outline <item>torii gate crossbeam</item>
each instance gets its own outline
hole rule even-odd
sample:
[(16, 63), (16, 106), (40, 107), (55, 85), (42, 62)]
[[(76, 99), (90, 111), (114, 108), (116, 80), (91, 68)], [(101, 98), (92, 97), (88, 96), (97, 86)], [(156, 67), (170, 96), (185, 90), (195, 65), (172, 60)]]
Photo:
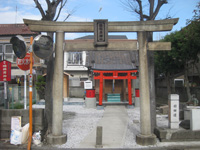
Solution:
[[(148, 31), (169, 31), (174, 27), (172, 26), (178, 22), (178, 18), (175, 19), (158, 20), (152, 21), (135, 21), (115, 22), (108, 22), (108, 32), (129, 32)], [(58, 31), (71, 32), (94, 32), (94, 23), (92, 22), (60, 22), (44, 21), (32, 20), (24, 19), (24, 23), (28, 25), (31, 30), (31, 31), (44, 32), (54, 32)]]
[[(156, 143), (156, 139), (155, 135), (151, 131), (150, 105), (149, 89), (148, 70), (147, 54), (147, 50), (169, 50), (170, 43), (165, 45), (162, 43), (160, 44), (152, 42), (150, 43), (147, 42), (147, 36), (146, 32), (161, 31), (170, 31), (174, 25), (178, 22), (178, 18), (174, 19), (163, 20), (151, 21), (140, 21), (118, 22), (108, 22), (108, 32), (137, 32), (138, 36), (139, 52), (139, 60), (140, 64), (139, 68), (140, 78), (139, 76), (140, 84), (140, 111), (141, 133), (136, 136), (136, 142), (141, 145), (152, 145)], [(63, 54), (64, 44), (63, 46), (64, 34), (66, 32), (94, 32), (94, 22), (58, 22), (44, 21), (30, 20), (24, 19), (24, 23), (28, 25), (31, 31), (44, 32), (56, 32), (56, 44), (55, 65), (53, 85), (53, 106), (53, 113), (52, 134), (47, 140), (52, 144), (62, 144), (66, 142), (66, 136), (62, 135), (62, 114), (63, 110), (61, 109), (63, 104), (62, 91), (63, 83), (62, 78), (63, 80)]]

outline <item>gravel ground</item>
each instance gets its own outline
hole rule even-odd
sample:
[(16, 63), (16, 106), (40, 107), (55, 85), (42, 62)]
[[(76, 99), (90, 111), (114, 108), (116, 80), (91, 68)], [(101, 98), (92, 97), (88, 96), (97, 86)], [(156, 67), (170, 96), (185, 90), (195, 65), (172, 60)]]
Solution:
[(65, 148), (77, 148), (82, 140), (95, 128), (98, 121), (102, 118), (104, 110), (100, 110), (84, 108), (84, 106), (69, 106), (65, 105), (63, 108), (64, 114), (67, 114), (68, 114), (69, 117), (65, 117), (67, 116), (65, 115), (63, 122), (63, 133), (68, 135), (68, 142), (58, 147)]
[[(104, 110), (90, 109), (84, 107), (86, 106), (80, 105), (64, 105), (63, 108), (63, 134), (67, 134), (67, 141), (65, 144), (61, 145), (56, 145), (56, 147), (63, 148), (77, 148), (82, 140), (95, 128), (97, 123), (103, 116), (103, 114)], [(44, 108), (44, 105), (33, 105), (33, 108)]]
[(139, 108), (135, 108), (133, 109), (127, 109), (128, 117), (129, 117), (127, 130), (125, 138), (125, 142), (123, 146), (125, 148), (138, 147), (137, 143), (134, 141), (136, 141), (135, 137), (136, 139), (136, 135), (140, 133), (140, 110)]
[[(88, 109), (81, 105), (64, 105), (63, 108), (63, 133), (68, 135), (67, 136), (68, 138), (67, 143), (66, 143), (60, 146), (61, 145), (56, 145), (56, 147), (63, 148), (78, 148), (80, 143), (96, 126), (98, 122), (103, 116), (104, 110)], [(140, 133), (140, 110), (139, 108), (135, 108), (133, 109), (127, 109), (127, 112), (129, 117), (127, 130), (125, 138), (125, 141), (123, 145), (123, 148), (131, 148), (136, 147), (141, 148), (145, 146), (143, 146), (138, 145), (135, 141), (136, 135)], [(160, 127), (167, 127), (168, 125), (168, 120), (167, 115), (157, 115), (157, 126)], [(44, 108), (44, 105), (34, 105), (33, 108)], [(159, 140), (158, 143), (159, 145)]]
[[(123, 148), (139, 148), (152, 147), (150, 146), (141, 146), (136, 143), (136, 134), (137, 136), (140, 132), (140, 108), (135, 108), (133, 109), (127, 109), (127, 114), (128, 112), (129, 119), (126, 135), (125, 140), (125, 144), (124, 142)], [(168, 127), (168, 116), (166, 115), (157, 115), (157, 126), (160, 127)], [(158, 146), (160, 143), (158, 139), (157, 144)]]

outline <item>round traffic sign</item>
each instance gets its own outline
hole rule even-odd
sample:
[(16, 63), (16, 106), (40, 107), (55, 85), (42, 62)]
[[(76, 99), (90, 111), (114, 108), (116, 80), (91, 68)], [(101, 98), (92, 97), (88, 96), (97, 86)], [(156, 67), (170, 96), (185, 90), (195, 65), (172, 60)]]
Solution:
[[(30, 53), (27, 53), (25, 57), (22, 59), (17, 58), (17, 61), (16, 62), (18, 67), (22, 70), (26, 71), (30, 69)], [(34, 64), (34, 59), (33, 62)]]

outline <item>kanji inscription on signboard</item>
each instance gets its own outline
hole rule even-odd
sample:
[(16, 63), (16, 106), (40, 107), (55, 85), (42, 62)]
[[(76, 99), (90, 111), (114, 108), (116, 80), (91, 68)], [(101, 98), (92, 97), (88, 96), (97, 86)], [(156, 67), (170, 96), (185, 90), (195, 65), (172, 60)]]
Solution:
[(0, 81), (10, 81), (11, 79), (11, 62), (4, 60), (5, 61), (1, 61), (0, 64)]

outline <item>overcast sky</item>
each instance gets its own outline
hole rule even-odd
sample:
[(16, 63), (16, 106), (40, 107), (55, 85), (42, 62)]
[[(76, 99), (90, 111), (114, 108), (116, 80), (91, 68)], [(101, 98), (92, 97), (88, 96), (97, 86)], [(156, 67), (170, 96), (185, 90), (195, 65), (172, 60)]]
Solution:
[[(60, 15), (59, 21), (63, 21), (65, 17), (68, 13), (73, 12), (73, 15), (67, 21), (93, 21), (93, 19), (107, 19), (110, 21), (137, 21), (139, 20), (138, 16), (127, 11), (122, 5), (119, 0), (68, 0), (65, 9), (64, 8), (61, 17)], [(41, 16), (34, 3), (33, 0), (0, 0), (0, 24), (8, 24), (23, 23), (23, 18), (30, 19), (40, 20)], [(179, 18), (179, 21), (177, 25), (175, 25), (172, 31), (179, 30), (186, 25), (186, 19), (191, 19), (193, 15), (193, 11), (196, 5), (199, 0), (169, 0), (169, 3), (163, 6), (156, 20), (164, 18), (168, 15), (174, 18)], [(71, 33), (66, 35), (66, 39), (71, 39), (86, 35), (89, 33), (77, 34), (79, 33)], [(154, 34), (154, 40), (162, 38), (167, 32), (160, 32)], [(126, 34), (129, 39), (136, 39), (136, 33), (119, 33), (122, 34)], [(45, 0), (40, 0), (43, 5), (45, 9)], [(147, 7), (143, 9), (147, 11)], [(114, 34), (119, 34), (118, 32)], [(143, 0), (146, 1), (148, 0)]]

